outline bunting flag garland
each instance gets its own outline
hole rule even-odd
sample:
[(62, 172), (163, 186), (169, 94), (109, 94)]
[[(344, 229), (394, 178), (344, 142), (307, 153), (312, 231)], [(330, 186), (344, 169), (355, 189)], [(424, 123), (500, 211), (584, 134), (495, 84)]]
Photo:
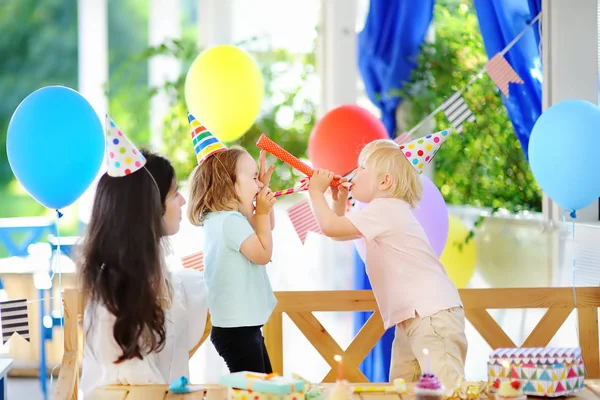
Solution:
[(441, 105), (441, 107), (449, 121), (457, 133), (461, 133), (463, 129), (463, 122), (474, 122), (476, 119), (473, 113), (463, 99), (461, 92), (456, 92)]
[(488, 75), (498, 87), (503, 94), (507, 97), (509, 96), (509, 83), (523, 84), (524, 82), (517, 73), (507, 61), (501, 53), (497, 53), (494, 57), (487, 62), (484, 68)]
[[(427, 122), (434, 118), (440, 111), (444, 112), (458, 134), (462, 132), (464, 122), (475, 122), (476, 119), (472, 112), (462, 98), (462, 93), (466, 91), (469, 87), (483, 76), (486, 72), (506, 97), (509, 94), (508, 89), (509, 83), (523, 84), (523, 81), (506, 60), (504, 56), (523, 36), (526, 32), (534, 26), (539, 20), (541, 16), (541, 11), (527, 25), (518, 35), (499, 52), (486, 63), (484, 67), (475, 74), (464, 87), (456, 92), (441, 105), (434, 110), (406, 133), (409, 139)], [(396, 140), (405, 140), (404, 134), (401, 134)]]
[(16, 333), (29, 342), (30, 338), (27, 299), (20, 299), (18, 300), (12, 300), (0, 302), (0, 315), (2, 330), (2, 344), (4, 344)]
[(322, 232), (311, 209), (309, 202), (305, 199), (299, 203), (289, 208), (287, 211), (292, 224), (302, 243), (304, 243), (309, 231), (320, 233)]
[(184, 268), (195, 269), (199, 271), (204, 271), (204, 264), (203, 260), (204, 258), (203, 252), (198, 252), (189, 255), (182, 258), (182, 263)]

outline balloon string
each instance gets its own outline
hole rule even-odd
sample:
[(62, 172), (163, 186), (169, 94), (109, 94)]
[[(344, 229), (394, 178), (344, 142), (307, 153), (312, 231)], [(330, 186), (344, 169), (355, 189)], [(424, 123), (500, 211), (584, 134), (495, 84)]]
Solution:
[[(55, 256), (56, 264), (52, 262), (52, 270), (50, 279), (51, 283), (57, 271), (58, 271), (58, 284), (60, 304), (59, 311), (60, 309), (60, 321), (61, 343), (64, 343), (64, 324), (63, 301), (62, 275), (60, 258), (61, 258), (60, 229), (60, 218), (64, 215), (56, 208), (56, 231), (57, 235), (56, 237), (57, 243)], [(51, 371), (50, 376), (50, 385), (52, 388), (53, 382), (53, 377), (56, 369), (60, 367), (61, 363), (60, 361), (59, 363), (55, 365)]]

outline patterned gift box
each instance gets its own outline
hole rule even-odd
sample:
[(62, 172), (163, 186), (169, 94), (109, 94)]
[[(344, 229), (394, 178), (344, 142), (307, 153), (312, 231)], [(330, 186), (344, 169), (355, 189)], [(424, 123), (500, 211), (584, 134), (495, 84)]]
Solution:
[[(243, 389), (255, 392), (268, 393), (282, 395), (304, 392), (305, 383), (301, 380), (283, 377), (272, 374), (263, 374), (248, 372), (237, 372), (222, 376), (219, 383), (222, 385), (237, 389)], [(293, 400), (291, 398), (287, 399), (285, 400)], [(271, 400), (279, 400), (275, 398)]]
[[(501, 382), (508, 379), (520, 380), (524, 394), (535, 396), (557, 397), (570, 395), (584, 388), (585, 367), (583, 361), (580, 348), (502, 348), (494, 351), (491, 355), (488, 362), (488, 382), (492, 383), (499, 379)], [(508, 369), (502, 365), (506, 361), (509, 365)]]
[(229, 391), (229, 399), (232, 400), (305, 400), (305, 394), (302, 392), (295, 392), (284, 394), (278, 394), (261, 392), (249, 390), (230, 388)]

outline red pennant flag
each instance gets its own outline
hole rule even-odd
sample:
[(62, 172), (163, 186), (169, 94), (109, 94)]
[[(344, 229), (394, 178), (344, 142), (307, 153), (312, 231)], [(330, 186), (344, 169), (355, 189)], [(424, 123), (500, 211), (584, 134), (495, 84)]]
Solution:
[(484, 68), (487, 73), (505, 96), (509, 97), (509, 83), (523, 84), (524, 82), (514, 70), (501, 53), (497, 53), (493, 58), (488, 61)]
[(306, 238), (309, 231), (312, 231), (317, 233), (321, 233), (321, 230), (315, 218), (309, 203), (308, 200), (304, 200), (299, 203), (289, 208), (287, 211), (294, 228), (303, 244), (304, 244)]
[(192, 254), (182, 258), (182, 263), (184, 267), (184, 268), (188, 268), (195, 269), (199, 271), (203, 271), (204, 269), (203, 257), (203, 252), (198, 252), (193, 254)]

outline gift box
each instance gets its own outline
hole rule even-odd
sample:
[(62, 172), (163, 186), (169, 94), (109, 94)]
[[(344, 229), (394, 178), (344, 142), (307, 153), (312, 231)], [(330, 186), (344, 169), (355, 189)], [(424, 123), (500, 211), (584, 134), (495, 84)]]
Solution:
[[(221, 377), (219, 383), (222, 385), (237, 389), (244, 389), (249, 391), (284, 395), (296, 393), (300, 392), (304, 392), (305, 384), (302, 380), (288, 378), (271, 374), (263, 374), (247, 372), (236, 372)], [(286, 400), (292, 400), (291, 396), (289, 399)]]
[[(583, 361), (580, 348), (502, 348), (494, 351), (491, 355), (488, 362), (488, 380), (491, 385), (497, 380), (501, 382), (508, 379), (520, 381), (524, 394), (535, 396), (557, 397), (570, 395), (584, 388), (585, 367)], [(502, 364), (507, 363), (508, 369)]]
[(230, 388), (229, 391), (229, 399), (232, 400), (305, 400), (305, 394), (302, 392), (295, 392), (284, 394), (278, 394), (261, 392), (250, 390)]

